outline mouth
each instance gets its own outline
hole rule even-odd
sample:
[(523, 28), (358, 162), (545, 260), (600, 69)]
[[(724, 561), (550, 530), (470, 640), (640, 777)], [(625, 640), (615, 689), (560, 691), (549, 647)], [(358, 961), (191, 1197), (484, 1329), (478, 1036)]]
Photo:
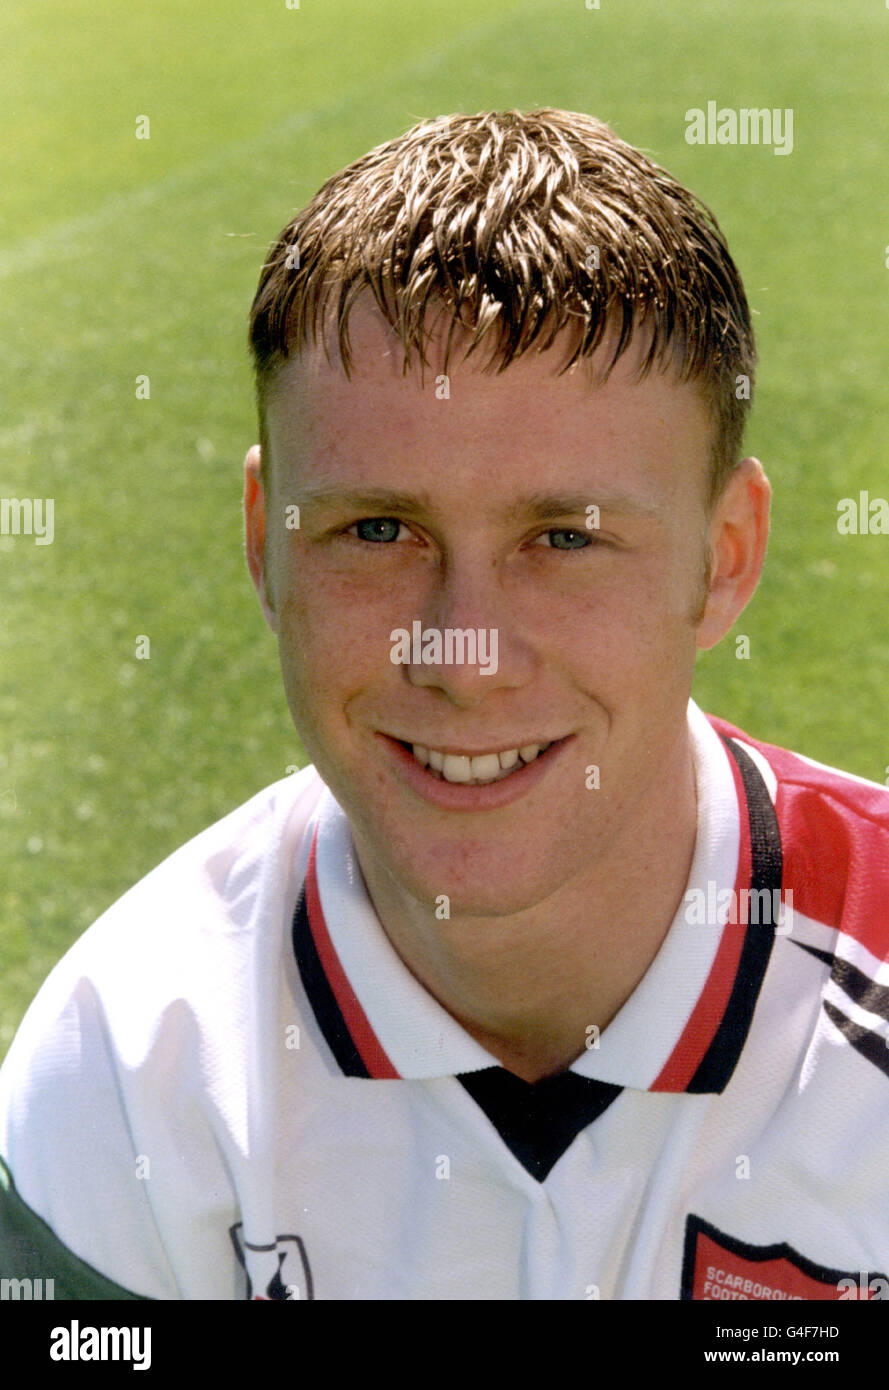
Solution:
[(486, 812), (500, 810), (526, 797), (548, 775), (555, 764), (575, 742), (575, 734), (500, 748), (447, 747), (438, 749), (378, 732), (374, 735), (387, 752), (398, 779), (425, 802), (444, 812)]
[(421, 744), (397, 740), (406, 751), (410, 752), (417, 764), (437, 779), (466, 786), (483, 786), (504, 780), (534, 762), (560, 739), (524, 744), (508, 748), (477, 753), (455, 752), (431, 748)]

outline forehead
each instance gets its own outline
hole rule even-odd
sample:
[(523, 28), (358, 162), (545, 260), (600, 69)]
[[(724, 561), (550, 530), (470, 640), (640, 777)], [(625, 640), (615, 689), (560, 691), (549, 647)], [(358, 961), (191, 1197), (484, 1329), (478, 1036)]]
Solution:
[[(436, 330), (429, 339), (424, 376), (415, 363), (405, 375), (401, 340), (379, 313), (365, 302), (357, 304), (350, 321), (352, 372), (348, 377), (332, 344), (311, 346), (284, 364), (273, 384), (267, 411), (268, 434), (277, 473), (298, 473), (312, 482), (347, 477), (349, 481), (409, 485), (413, 475), (426, 487), (432, 473), (445, 491), (483, 485), (486, 495), (548, 481), (591, 481), (620, 472), (624, 483), (650, 487), (682, 484), (679, 473), (698, 491), (708, 478), (712, 421), (697, 384), (680, 381), (674, 368), (637, 375), (649, 341), (640, 329), (605, 381), (602, 369), (613, 353), (614, 337), (610, 332), (591, 361), (582, 361), (560, 376), (571, 346), (558, 340), (547, 352), (528, 351), (502, 372), (482, 370), (490, 350), (483, 342), (467, 362), (462, 360), (468, 337), (455, 335), (447, 375), (444, 361), (445, 329)], [(578, 469), (584, 477), (567, 477)]]

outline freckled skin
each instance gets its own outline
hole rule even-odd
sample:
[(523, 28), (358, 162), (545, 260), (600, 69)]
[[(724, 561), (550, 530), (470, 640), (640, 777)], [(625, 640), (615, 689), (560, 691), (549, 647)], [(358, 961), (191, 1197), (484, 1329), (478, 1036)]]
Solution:
[[(402, 375), (398, 343), (374, 311), (360, 305), (352, 319), (353, 378), (315, 349), (288, 363), (278, 377), (268, 416), (273, 481), (265, 499), (256, 446), (246, 460), (247, 557), (267, 618), (278, 636), (287, 699), (308, 755), (350, 818), (363, 874), (388, 935), (415, 974), (484, 1044), (530, 1078), (567, 1063), (581, 1050), (586, 1023), (605, 1025), (641, 977), (661, 943), (683, 892), (694, 847), (696, 795), (685, 716), (697, 647), (713, 646), (737, 618), (756, 586), (765, 550), (769, 488), (757, 460), (744, 459), (711, 513), (706, 504), (711, 423), (696, 387), (669, 373), (634, 379), (640, 348), (633, 344), (603, 385), (592, 386), (584, 369), (559, 377), (560, 353), (529, 354), (497, 376), (460, 362), (450, 368), (450, 399), (436, 398), (435, 373)], [(374, 731), (432, 746), (497, 749), (573, 735), (573, 745), (527, 795), (495, 811), (453, 812), (430, 806), (402, 780)], [(390, 633), (418, 618), (425, 627), (498, 629), (497, 674), (483, 676), (478, 667), (392, 665)], [(411, 514), (325, 505), (305, 499), (320, 484), (353, 490), (385, 488), (426, 498)], [(542, 492), (604, 501), (598, 530), (587, 529), (585, 511), (534, 522), (519, 510), (523, 497)], [(395, 541), (372, 543), (353, 534), (356, 521), (390, 514), (403, 523)], [(568, 551), (551, 545), (552, 533), (586, 533), (595, 543)], [(701, 575), (709, 543), (712, 554), (710, 593), (702, 606)], [(450, 897), (450, 921), (436, 920), (432, 905), (440, 893)], [(300, 504), (300, 530), (284, 529), (284, 508)], [(586, 787), (586, 768), (599, 766), (599, 790)]]

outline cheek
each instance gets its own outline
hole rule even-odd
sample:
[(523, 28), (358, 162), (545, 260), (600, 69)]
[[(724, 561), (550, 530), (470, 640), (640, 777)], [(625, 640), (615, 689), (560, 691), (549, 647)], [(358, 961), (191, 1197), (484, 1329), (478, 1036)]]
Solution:
[(600, 680), (613, 671), (616, 677), (679, 657), (688, 644), (693, 649), (692, 609), (698, 598), (699, 572), (682, 556), (627, 554), (620, 556), (618, 562), (562, 592), (547, 606), (537, 629), (548, 650), (570, 656), (574, 664), (596, 674)]
[(645, 566), (641, 574), (637, 605), (637, 618), (641, 641), (652, 650), (672, 651), (678, 660), (683, 661), (689, 644), (694, 649), (695, 630), (706, 595), (706, 583), (709, 572), (705, 548), (696, 536), (692, 539), (683, 537), (671, 550), (666, 551), (652, 563)]
[(286, 677), (302, 691), (302, 698), (307, 704), (317, 703), (328, 693), (336, 692), (340, 703), (370, 678), (390, 666), (391, 630), (402, 621), (403, 609), (391, 587), (375, 579), (372, 583), (310, 562), (300, 562), (297, 555), (283, 573), (279, 602), (279, 636)]

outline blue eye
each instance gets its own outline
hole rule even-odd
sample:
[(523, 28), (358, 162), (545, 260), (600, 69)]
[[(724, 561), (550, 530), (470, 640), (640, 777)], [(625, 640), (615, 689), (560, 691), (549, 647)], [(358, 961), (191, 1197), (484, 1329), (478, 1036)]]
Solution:
[(359, 539), (372, 542), (391, 542), (397, 540), (402, 523), (396, 519), (383, 517), (364, 519), (354, 524), (350, 530), (357, 534)]
[(552, 529), (544, 533), (539, 539), (549, 539), (551, 548), (566, 550), (574, 550), (587, 547), (591, 542), (591, 538), (587, 532), (570, 528)]

